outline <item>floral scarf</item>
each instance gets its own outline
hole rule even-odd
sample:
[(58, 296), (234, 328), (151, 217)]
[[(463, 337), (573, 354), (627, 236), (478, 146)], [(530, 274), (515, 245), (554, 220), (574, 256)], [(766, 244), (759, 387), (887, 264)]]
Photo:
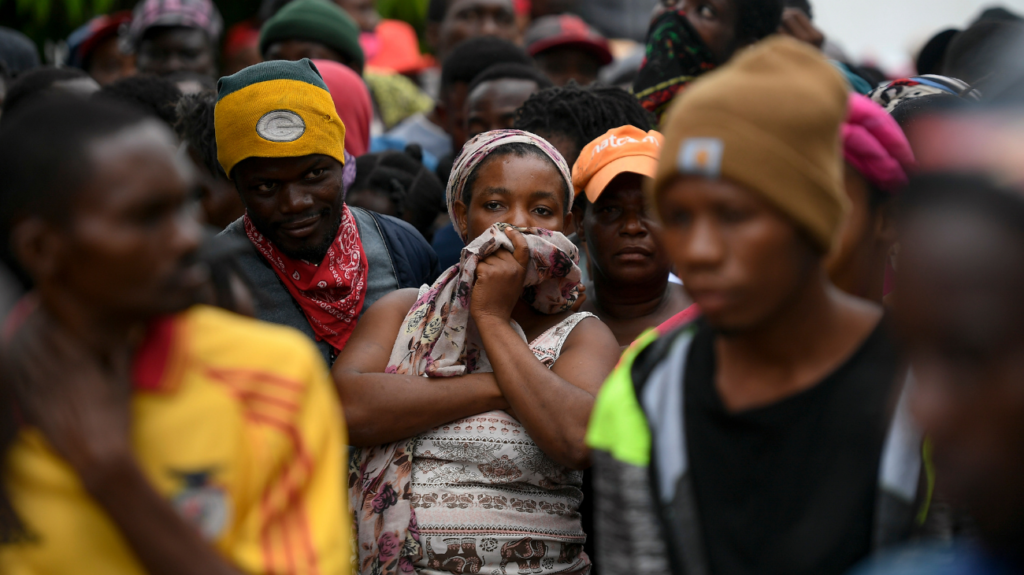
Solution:
[[(392, 351), (386, 373), (447, 377), (491, 371), (480, 337), (469, 317), (469, 298), (474, 284), (477, 263), (501, 249), (512, 251), (512, 244), (504, 232), (509, 224), (497, 223), (463, 249), (460, 264), (450, 268), (419, 298), (410, 311)], [(412, 453), (415, 437), (394, 443), (354, 450), (349, 475), (350, 501), (355, 513), (358, 548), (358, 572), (364, 575), (393, 575), (413, 572), (422, 554), (415, 514), (411, 506)], [(571, 308), (578, 296), (580, 274), (577, 248), (563, 234), (535, 228), (517, 228), (525, 235), (531, 256), (523, 298), (541, 313), (558, 313)], [(500, 130), (481, 134), (467, 143), (454, 164), (447, 190), (448, 213), (454, 221), (454, 202), (460, 198), (470, 174), (497, 148), (510, 143), (527, 143), (538, 147), (555, 163), (566, 182), (567, 189), (572, 190), (568, 166), (554, 147), (538, 136), (515, 130)]]
[(684, 10), (670, 10), (659, 15), (651, 25), (647, 35), (645, 58), (634, 84), (633, 92), (643, 107), (657, 116), (659, 121), (676, 94), (699, 76), (717, 67), (715, 58), (688, 19)]
[(354, 217), (347, 206), (343, 204), (340, 228), (323, 261), (318, 265), (290, 258), (285, 255), (257, 230), (247, 213), (243, 220), (247, 236), (259, 252), (269, 263), (286, 288), (302, 309), (318, 340), (326, 340), (331, 346), (340, 351), (345, 345), (354, 329), (363, 305), (367, 289), (368, 264)]

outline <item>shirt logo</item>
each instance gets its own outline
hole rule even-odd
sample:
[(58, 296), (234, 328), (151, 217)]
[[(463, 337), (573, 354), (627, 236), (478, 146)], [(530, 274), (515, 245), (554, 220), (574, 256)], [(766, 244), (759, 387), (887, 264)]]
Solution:
[(716, 178), (720, 176), (724, 144), (719, 138), (691, 138), (684, 141), (680, 149), (677, 160), (677, 168), (681, 174), (698, 175), (710, 178)]
[(204, 538), (212, 541), (221, 535), (227, 526), (230, 513), (230, 501), (224, 489), (211, 483), (212, 470), (194, 472), (170, 471), (183, 482), (183, 486), (172, 499), (171, 503), (181, 517), (188, 523), (197, 529)]
[(285, 143), (297, 140), (304, 134), (306, 127), (302, 118), (294, 112), (287, 110), (274, 110), (263, 115), (256, 124), (256, 131), (259, 136), (269, 141), (277, 143)]

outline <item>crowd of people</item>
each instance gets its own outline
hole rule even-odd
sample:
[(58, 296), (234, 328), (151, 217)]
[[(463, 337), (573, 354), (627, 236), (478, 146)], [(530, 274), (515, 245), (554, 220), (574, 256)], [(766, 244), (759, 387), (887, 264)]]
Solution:
[(1001, 8), (986, 10), (968, 28), (939, 31), (918, 53), (915, 76), (895, 79), (849, 58), (816, 26), (807, 0), (416, 0), (263, 0), (257, 15), (227, 28), (213, 0), (141, 0), (132, 11), (99, 15), (67, 37), (67, 56), (43, 66), (33, 42), (12, 28), (0, 32), (0, 573), (345, 574), (1003, 575), (1024, 572), (1024, 138), (1023, 18)]

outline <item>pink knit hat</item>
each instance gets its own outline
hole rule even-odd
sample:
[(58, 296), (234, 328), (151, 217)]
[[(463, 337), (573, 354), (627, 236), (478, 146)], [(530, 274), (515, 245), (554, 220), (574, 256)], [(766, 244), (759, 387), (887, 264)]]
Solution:
[(884, 192), (897, 193), (908, 183), (908, 174), (916, 165), (914, 155), (907, 139), (897, 122), (880, 106), (867, 97), (855, 93), (850, 95), (847, 118), (842, 129), (844, 154), (845, 160), (862, 174), (873, 185)]

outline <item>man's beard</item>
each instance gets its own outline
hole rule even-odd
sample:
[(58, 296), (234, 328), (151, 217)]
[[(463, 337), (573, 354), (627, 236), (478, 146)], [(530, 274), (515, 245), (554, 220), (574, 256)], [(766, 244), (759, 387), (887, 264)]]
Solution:
[(334, 220), (329, 228), (330, 231), (320, 243), (316, 245), (303, 248), (296, 250), (292, 253), (284, 252), (287, 256), (294, 259), (299, 259), (314, 264), (319, 264), (325, 259), (330, 247), (336, 239), (341, 225), (342, 212), (338, 211)]

